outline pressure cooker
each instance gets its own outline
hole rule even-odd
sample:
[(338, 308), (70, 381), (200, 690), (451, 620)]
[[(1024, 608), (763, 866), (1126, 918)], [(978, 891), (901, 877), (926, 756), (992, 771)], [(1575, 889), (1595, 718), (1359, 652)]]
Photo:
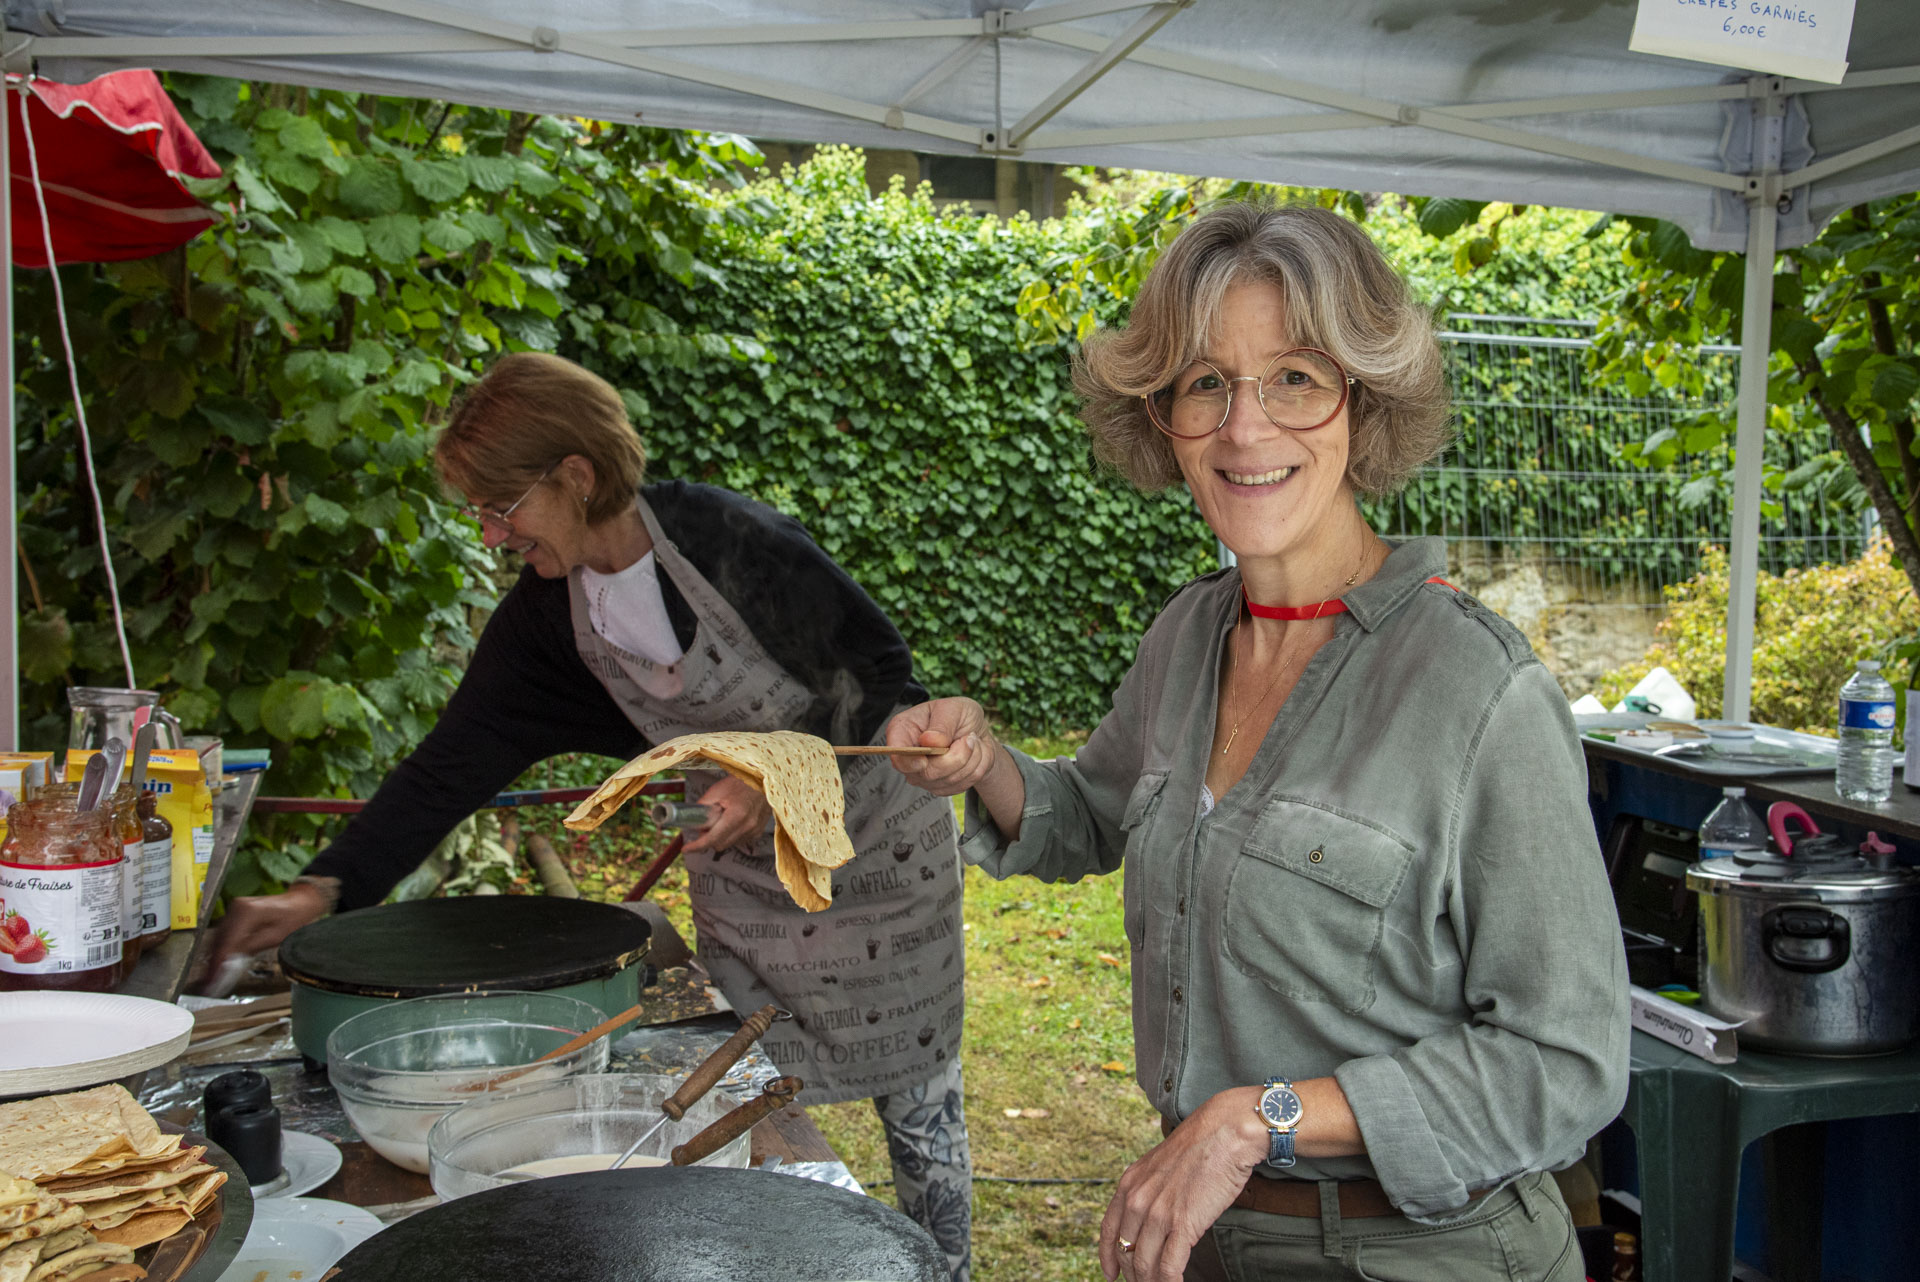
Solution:
[(1708, 860), (1689, 866), (1685, 881), (1699, 896), (1700, 985), (1704, 1007), (1715, 1016), (1738, 1023), (1742, 1047), (1824, 1056), (1870, 1055), (1895, 1051), (1920, 1037), (1920, 871), (1829, 846), (1819, 849), (1804, 845), (1787, 858), (1767, 850)]

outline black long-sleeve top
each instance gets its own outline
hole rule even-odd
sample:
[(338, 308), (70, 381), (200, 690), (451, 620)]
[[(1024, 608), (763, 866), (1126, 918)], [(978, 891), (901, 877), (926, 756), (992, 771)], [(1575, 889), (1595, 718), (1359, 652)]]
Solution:
[[(626, 758), (651, 748), (580, 657), (572, 628), (568, 582), (542, 579), (528, 569), (508, 593), (484, 629), (466, 673), (431, 732), (385, 781), (365, 808), (304, 872), (341, 880), (340, 908), (379, 903), (458, 824), (539, 760), (570, 751)], [(910, 648), (876, 602), (814, 542), (800, 523), (746, 497), (713, 486), (676, 481), (647, 486), (642, 492), (668, 539), (738, 613), (757, 642), (816, 698), (796, 729), (830, 738), (849, 733), (856, 744), (870, 741), (895, 707), (924, 701), (928, 693), (913, 680)], [(680, 646), (692, 647), (697, 616), (661, 566), (658, 582)]]

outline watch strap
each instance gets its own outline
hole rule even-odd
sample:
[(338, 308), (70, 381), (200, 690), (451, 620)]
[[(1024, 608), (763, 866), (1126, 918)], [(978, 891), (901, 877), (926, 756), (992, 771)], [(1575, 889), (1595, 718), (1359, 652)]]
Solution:
[[(1292, 1128), (1280, 1128), (1268, 1123), (1269, 1149), (1266, 1165), (1284, 1168), (1295, 1165), (1295, 1135)], [(1292, 1091), (1292, 1085), (1289, 1079), (1275, 1075), (1266, 1081), (1262, 1092), (1279, 1087)], [(1264, 1110), (1261, 1116), (1265, 1121)]]

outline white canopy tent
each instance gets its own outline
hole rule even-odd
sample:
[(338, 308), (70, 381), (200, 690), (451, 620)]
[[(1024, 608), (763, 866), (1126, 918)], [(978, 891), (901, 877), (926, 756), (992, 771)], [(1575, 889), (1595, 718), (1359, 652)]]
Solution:
[[(1629, 52), (1633, 0), (1051, 0), (1009, 9), (970, 0), (109, 0), (6, 0), (6, 67), (75, 82), (124, 66), (145, 66), (798, 140), (1163, 170), (1318, 186), (1547, 204), (1656, 216), (1683, 226), (1699, 247), (1748, 252), (1724, 716), (1745, 719), (1749, 705), (1769, 317), (1774, 250), (1807, 242), (1833, 213), (1867, 199), (1920, 189), (1920, 31), (1911, 0), (1858, 0), (1845, 82), (1837, 86)], [(0, 474), (0, 595), (14, 601), (11, 414)], [(8, 744), (17, 715), (12, 608), (0, 630), (0, 735)]]

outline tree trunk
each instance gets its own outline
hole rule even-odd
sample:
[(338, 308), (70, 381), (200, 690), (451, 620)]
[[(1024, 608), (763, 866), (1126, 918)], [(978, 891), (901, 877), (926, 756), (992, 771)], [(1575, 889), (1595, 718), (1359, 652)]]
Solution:
[(1833, 402), (1826, 393), (1824, 371), (1817, 356), (1795, 364), (1809, 395), (1828, 422), (1836, 440), (1869, 495), (1884, 530), (1916, 596), (1920, 598), (1920, 542), (1916, 541), (1914, 529), (1882, 473), (1869, 445), (1863, 440), (1859, 424), (1842, 408)]

